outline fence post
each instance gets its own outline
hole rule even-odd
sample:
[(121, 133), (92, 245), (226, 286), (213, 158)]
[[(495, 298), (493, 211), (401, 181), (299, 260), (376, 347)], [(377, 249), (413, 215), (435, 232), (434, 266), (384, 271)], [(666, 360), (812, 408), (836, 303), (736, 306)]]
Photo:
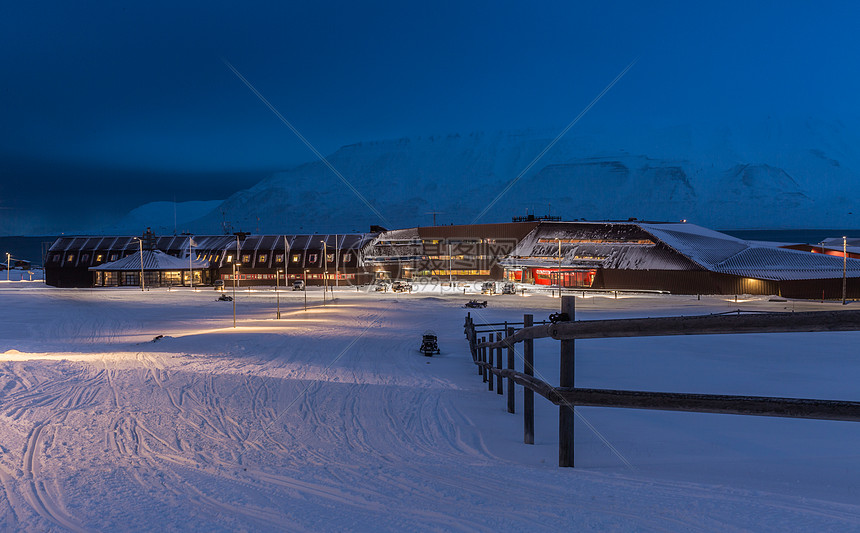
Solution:
[[(496, 368), (501, 371), (502, 368), (502, 348), (498, 346), (496, 356)], [(498, 373), (496, 377), (497, 377), (497, 394), (503, 395), (503, 378), (501, 373)], [(497, 331), (496, 336), (496, 340), (497, 342), (501, 341), (502, 337), (502, 333)]]
[[(487, 350), (486, 346), (481, 346), (480, 351), (481, 349), (481, 361), (486, 364), (487, 361)], [(483, 382), (487, 382), (487, 370), (485, 365), (481, 365), (480, 369), (480, 373), (482, 376)], [(481, 337), (481, 344), (483, 345), (485, 341), (485, 337)]]
[[(574, 467), (574, 423), (575, 417), (573, 405), (559, 404), (559, 467)], [(575, 371), (575, 340), (560, 340), (560, 361), (559, 388), (573, 388)], [(575, 298), (570, 296), (563, 296), (561, 300), (561, 313), (567, 313), (571, 320), (574, 320), (575, 306)]]
[[(524, 444), (534, 444), (534, 391), (524, 386), (524, 397), (523, 401), (524, 413)], [(527, 339), (523, 341), (524, 370), (524, 374), (534, 376), (534, 339)], [(529, 314), (524, 314), (524, 328), (533, 326), (533, 315)]]
[[(507, 404), (507, 409), (509, 413), (515, 413), (515, 390), (513, 377), (509, 377), (507, 384), (508, 389)], [(515, 355), (514, 344), (512, 343), (508, 346), (507, 359), (507, 368), (512, 371), (515, 370)], [(510, 337), (514, 335), (514, 328), (510, 326), (507, 330), (507, 336)]]
[[(488, 346), (488, 365), (487, 369), (488, 387), (489, 392), (494, 390), (494, 377), (491, 369), (494, 365), (494, 355), (495, 349)], [(490, 342), (492, 342), (493, 337), (491, 332), (488, 337)]]
[(473, 318), (469, 317), (468, 322), (469, 345), (471, 354), (473, 359), (473, 363), (477, 361), (476, 336)]

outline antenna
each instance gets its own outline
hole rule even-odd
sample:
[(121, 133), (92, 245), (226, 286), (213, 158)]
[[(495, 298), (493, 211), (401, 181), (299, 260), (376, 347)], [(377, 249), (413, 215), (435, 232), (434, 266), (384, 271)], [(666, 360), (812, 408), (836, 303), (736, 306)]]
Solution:
[(433, 226), (435, 226), (437, 225), (436, 220), (436, 215), (439, 214), (444, 214), (444, 212), (434, 211), (424, 213), (427, 214), (432, 214), (433, 216)]

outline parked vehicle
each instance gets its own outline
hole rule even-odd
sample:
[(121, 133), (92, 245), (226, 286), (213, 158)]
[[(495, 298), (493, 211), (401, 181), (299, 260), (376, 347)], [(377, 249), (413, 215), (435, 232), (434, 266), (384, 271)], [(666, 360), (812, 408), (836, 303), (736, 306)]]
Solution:
[(487, 301), (483, 301), (471, 300), (465, 304), (466, 309), (467, 308), (486, 308), (487, 306)]
[(373, 289), (378, 292), (387, 292), (391, 286), (391, 283), (388, 281), (383, 279), (381, 280), (377, 280)]
[(502, 294), (515, 294), (516, 292), (516, 288), (514, 283), (512, 282), (507, 282), (503, 284), (502, 289)]
[(496, 290), (496, 286), (495, 282), (491, 281), (487, 281), (489, 282), (484, 282), (481, 287), (481, 290), (482, 294), (495, 294)]
[(303, 280), (295, 280), (293, 283), (292, 290), (295, 291), (301, 291), (305, 289), (305, 284)]
[(215, 291), (219, 291), (223, 292), (224, 291), (225, 283), (223, 280), (215, 280), (214, 285), (213, 283), (214, 289)]
[(433, 331), (428, 330), (423, 333), (421, 345), (419, 349), (425, 356), (430, 357), (435, 354), (439, 354), (441, 353), (437, 343), (437, 337)]
[(394, 292), (404, 292), (411, 291), (411, 286), (409, 283), (402, 281), (394, 281), (391, 286), (391, 290)]

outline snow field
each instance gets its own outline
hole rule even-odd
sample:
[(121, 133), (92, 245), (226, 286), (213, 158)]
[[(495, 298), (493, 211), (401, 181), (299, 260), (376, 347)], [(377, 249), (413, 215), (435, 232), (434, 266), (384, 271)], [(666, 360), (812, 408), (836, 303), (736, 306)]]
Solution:
[[(476, 296), (431, 291), (405, 295), (337, 290), (335, 302), (323, 307), (321, 290), (308, 291), (309, 311), (303, 311), (303, 293), (280, 292), (282, 319), (276, 321), (273, 291), (237, 291), (238, 328), (232, 328), (232, 303), (215, 301), (214, 290), (61, 290), (28, 283), (0, 284), (3, 303), (0, 331), (0, 524), (4, 529), (95, 531), (118, 530), (218, 531), (591, 530), (642, 531), (860, 531), (860, 425), (854, 423), (578, 407), (575, 469), (557, 469), (557, 407), (537, 397), (536, 446), (522, 445), (521, 388), (517, 415), (506, 414), (504, 398), (488, 392), (472, 364), (463, 335), (464, 302)], [(832, 333), (595, 340), (577, 342), (577, 385), (691, 392), (742, 393), (857, 400), (860, 365), (856, 358), (858, 333)], [(578, 319), (720, 312), (736, 308), (834, 308), (828, 304), (638, 296), (610, 297), (577, 298)], [(477, 322), (518, 321), (529, 311), (538, 321), (557, 309), (559, 300), (542, 294), (527, 296), (491, 296), (488, 309), (470, 310)], [(557, 342), (536, 342), (537, 371), (552, 383), (557, 383)], [(435, 330), (443, 354), (427, 359), (417, 352), (422, 331)]]

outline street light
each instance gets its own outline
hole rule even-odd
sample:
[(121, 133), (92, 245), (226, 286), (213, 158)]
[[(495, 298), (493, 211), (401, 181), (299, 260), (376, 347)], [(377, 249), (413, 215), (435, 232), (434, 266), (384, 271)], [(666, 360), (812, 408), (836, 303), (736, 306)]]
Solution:
[(133, 237), (133, 239), (138, 240), (140, 245), (140, 268), (141, 266), (140, 282), (141, 290), (143, 291), (145, 290), (144, 275), (144, 271), (142, 239), (137, 237)]
[[(282, 269), (277, 269), (276, 276), (276, 303), (277, 309), (276, 314), (276, 318), (279, 319), (281, 318), (279, 304), (279, 281), (281, 270)], [(285, 284), (286, 286), (286, 282), (285, 280)]]
[(284, 257), (284, 263), (285, 285), (285, 289), (288, 284), (288, 275), (289, 253), (289, 248), (286, 235), (284, 235), (284, 248), (285, 252)]
[(308, 269), (304, 269), (304, 282), (303, 286), (304, 298), (304, 310), (307, 311), (307, 275)]
[(562, 288), (561, 267), (561, 260), (562, 262), (561, 253), (561, 240), (559, 237), (558, 242), (558, 277), (559, 293), (559, 297), (561, 297)]
[(847, 292), (847, 236), (843, 236), (843, 275), (842, 298), (842, 304), (845, 305), (847, 304), (847, 298), (846, 300)]
[(11, 257), (10, 253), (6, 252), (7, 258), (7, 282), (10, 281), (10, 273)]
[(326, 300), (327, 280), (327, 249), (325, 240), (322, 240), (323, 248), (324, 272), (324, 290), (323, 294), (324, 298), (324, 305)]
[(233, 289), (232, 293), (233, 321), (233, 325), (236, 329), (236, 289), (238, 277), (238, 267), (241, 266), (239, 263), (233, 262)]

